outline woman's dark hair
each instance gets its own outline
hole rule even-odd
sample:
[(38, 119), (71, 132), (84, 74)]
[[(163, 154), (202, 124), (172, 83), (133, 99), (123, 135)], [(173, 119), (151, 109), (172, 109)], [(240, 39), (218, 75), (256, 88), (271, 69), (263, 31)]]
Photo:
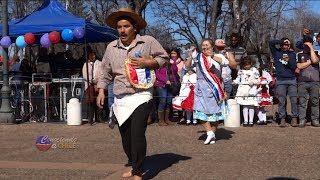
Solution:
[(208, 38), (204, 38), (202, 42), (203, 44), (204, 41), (208, 41), (213, 47), (214, 45), (214, 41), (212, 39)]
[(176, 52), (178, 56), (178, 58), (181, 58), (180, 53), (180, 49), (178, 48), (174, 48), (170, 50), (172, 51), (168, 52), (171, 54), (171, 52)]
[(282, 43), (280, 43), (280, 46), (283, 46), (284, 44), (284, 42), (283, 41), (288, 40), (290, 41), (290, 49), (293, 49), (294, 51), (294, 48), (292, 44), (292, 42), (288, 37), (284, 37), (279, 40), (283, 40), (282, 41)]
[[(283, 46), (284, 45), (284, 41), (287, 40), (289, 40), (291, 44), (291, 40), (289, 38), (285, 37), (284, 37), (280, 39), (282, 41), (280, 45)], [(290, 44), (290, 46), (291, 46), (291, 45)]]
[(40, 62), (48, 62), (49, 61), (48, 54), (48, 49), (44, 47), (41, 47), (39, 51), (39, 53), (37, 61)]
[(95, 53), (94, 52), (91, 46), (87, 46), (86, 51), (87, 49), (87, 58), (89, 58), (89, 56), (91, 53)]
[(41, 47), (39, 52), (39, 56), (44, 57), (48, 55), (48, 49), (44, 47)]
[(171, 52), (169, 47), (164, 47), (164, 49), (167, 53), (169, 56)]
[(239, 41), (239, 34), (237, 33), (233, 33), (230, 35), (230, 39), (232, 39), (234, 37), (238, 39)]
[(313, 38), (308, 36), (305, 36), (303, 39), (303, 43), (308, 42), (313, 43)]
[(240, 62), (242, 63), (240, 65), (241, 67), (242, 70), (244, 66), (250, 64), (252, 67), (253, 64), (252, 59), (248, 56), (246, 56), (242, 58)]
[(289, 38), (288, 37), (284, 37), (280, 39), (283, 40), (281, 41), (288, 40), (291, 42)]
[(29, 65), (28, 59), (24, 58), (21, 62), (21, 64), (20, 69), (22, 67), (23, 68), (27, 68)]
[(31, 79), (32, 74), (33, 70), (29, 63), (29, 60), (25, 58), (23, 59), (22, 59), (19, 71), (20, 71), (22, 76), (21, 77), (22, 80), (30, 81)]

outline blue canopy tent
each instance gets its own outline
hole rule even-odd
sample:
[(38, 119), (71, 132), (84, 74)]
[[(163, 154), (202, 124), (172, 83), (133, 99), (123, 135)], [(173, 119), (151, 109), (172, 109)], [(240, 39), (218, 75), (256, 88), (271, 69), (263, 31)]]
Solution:
[[(65, 29), (70, 29), (72, 30), (79, 27), (83, 28), (85, 32), (84, 37), (80, 39), (75, 38), (71, 41), (67, 43), (82, 43), (82, 44), (89, 43), (106, 42), (110, 42), (118, 38), (118, 34), (116, 30), (109, 27), (99, 25), (88, 21), (84, 18), (75, 16), (64, 8), (57, 0), (46, 0), (41, 6), (30, 14), (22, 18), (13, 20), (8, 23), (8, 34), (11, 38), (11, 41), (14, 42), (15, 38), (19, 36), (30, 32), (36, 35), (36, 40), (35, 44), (40, 44), (40, 38), (43, 34), (52, 32), (53, 31), (57, 31), (61, 32)], [(89, 79), (88, 66), (88, 59), (87, 62), (87, 79)], [(67, 71), (62, 71), (62, 74), (57, 73), (58, 75), (63, 77), (63, 74)], [(60, 107), (60, 113), (65, 112)], [(0, 31), (0, 37), (2, 37), (2, 31)], [(66, 43), (68, 42), (64, 42), (61, 38), (61, 43)], [(2, 27), (0, 24), (0, 30)], [(31, 49), (31, 46), (28, 47)]]
[[(48, 33), (54, 31), (61, 31), (65, 29), (70, 29), (72, 30), (77, 27), (82, 27), (85, 31), (85, 37), (78, 39), (74, 38), (70, 43), (82, 43), (105, 42), (109, 42), (119, 37), (117, 31), (109, 27), (103, 26), (89, 22), (84, 18), (75, 16), (64, 8), (57, 0), (46, 0), (39, 8), (30, 14), (22, 18), (15, 20), (9, 21), (9, 37), (16, 37), (20, 35), (24, 35), (29, 32), (33, 33), (39, 37), (45, 33)], [(2, 32), (0, 32), (0, 36), (2, 36)], [(37, 38), (38, 42), (39, 44), (39, 38)], [(2, 29), (1, 25), (0, 29)]]

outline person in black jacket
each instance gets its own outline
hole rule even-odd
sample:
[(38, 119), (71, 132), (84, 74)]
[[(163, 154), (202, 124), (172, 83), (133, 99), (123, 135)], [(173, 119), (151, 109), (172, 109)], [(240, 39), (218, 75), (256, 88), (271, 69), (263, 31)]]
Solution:
[[(278, 110), (280, 121), (280, 127), (286, 127), (286, 97), (289, 96), (291, 103), (291, 114), (292, 118), (291, 122), (291, 126), (296, 127), (298, 126), (297, 121), (298, 114), (297, 91), (297, 84), (295, 71), (297, 66), (296, 58), (296, 54), (292, 48), (290, 40), (287, 38), (283, 38), (280, 40), (273, 40), (269, 42), (269, 46), (274, 60), (276, 72), (276, 89), (279, 101)], [(281, 48), (277, 48), (278, 44)]]

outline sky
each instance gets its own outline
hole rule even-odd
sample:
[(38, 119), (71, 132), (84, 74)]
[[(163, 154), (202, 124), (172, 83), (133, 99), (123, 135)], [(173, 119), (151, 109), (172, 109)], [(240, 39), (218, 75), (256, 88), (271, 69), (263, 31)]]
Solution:
[(313, 11), (318, 12), (319, 12), (320, 6), (320, 0), (312, 0), (309, 2), (311, 7), (310, 7)]

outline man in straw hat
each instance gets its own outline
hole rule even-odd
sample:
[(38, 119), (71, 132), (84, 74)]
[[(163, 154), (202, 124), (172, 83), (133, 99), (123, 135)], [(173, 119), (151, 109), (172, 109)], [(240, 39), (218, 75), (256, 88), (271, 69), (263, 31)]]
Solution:
[(119, 125), (119, 130), (121, 135), (123, 148), (128, 158), (128, 165), (132, 166), (132, 170), (123, 174), (123, 177), (134, 177), (134, 179), (142, 179), (143, 169), (143, 164), (146, 154), (146, 146), (147, 148), (145, 133), (147, 125), (147, 121), (151, 107), (150, 101), (152, 98), (153, 85), (155, 78), (153, 70), (163, 66), (169, 59), (168, 55), (164, 49), (156, 39), (150, 36), (141, 36), (137, 33), (146, 27), (147, 23), (142, 17), (129, 8), (122, 8), (107, 17), (106, 22), (109, 26), (117, 29), (119, 35), (119, 39), (115, 40), (108, 45), (102, 61), (102, 71), (97, 86), (99, 89), (99, 94), (96, 100), (99, 107), (102, 108), (105, 100), (104, 90), (110, 82), (114, 79), (114, 97), (113, 111)]

